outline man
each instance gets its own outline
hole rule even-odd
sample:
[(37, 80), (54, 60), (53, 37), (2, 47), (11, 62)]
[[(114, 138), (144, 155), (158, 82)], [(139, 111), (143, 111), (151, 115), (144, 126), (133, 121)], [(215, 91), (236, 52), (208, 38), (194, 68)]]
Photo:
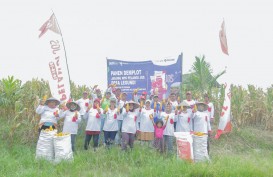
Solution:
[(178, 106), (177, 97), (176, 99), (176, 94), (175, 93), (171, 93), (169, 99), (170, 97), (170, 101), (172, 105), (172, 109), (174, 112), (175, 108)]
[[(116, 144), (121, 145), (121, 138), (122, 134), (121, 130), (123, 121), (123, 116), (122, 114), (118, 114), (117, 118), (118, 120), (118, 131), (116, 135), (115, 142), (116, 140)], [(117, 108), (120, 110), (122, 110), (126, 102), (127, 97), (127, 93), (123, 92), (125, 93), (122, 93), (120, 98), (117, 103)]]
[[(196, 102), (193, 100), (192, 99), (192, 95), (191, 91), (187, 91), (186, 94), (186, 100), (184, 100), (189, 106), (189, 108), (187, 110), (188, 113), (193, 113), (193, 110), (195, 106)], [(194, 129), (194, 120), (192, 120), (192, 127), (190, 128)]]
[[(88, 97), (88, 92), (86, 91), (84, 91), (81, 99), (77, 100), (76, 102), (80, 107), (80, 111), (79, 111), (81, 118), (81, 120), (85, 120), (82, 118), (84, 118), (84, 114), (85, 114), (87, 109), (88, 109), (90, 103), (90, 99)], [(83, 121), (82, 121), (78, 124), (79, 128), (79, 135), (81, 135), (84, 130), (84, 126), (85, 122)]]
[(209, 94), (205, 94), (204, 97), (204, 102), (208, 105), (208, 109), (210, 121), (211, 126), (211, 128), (214, 121), (214, 106), (212, 102), (211, 103), (208, 95)]

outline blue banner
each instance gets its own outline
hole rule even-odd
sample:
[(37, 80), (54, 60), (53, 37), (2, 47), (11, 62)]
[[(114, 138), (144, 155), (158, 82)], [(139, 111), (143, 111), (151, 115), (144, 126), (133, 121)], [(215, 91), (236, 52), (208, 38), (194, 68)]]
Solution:
[(168, 98), (169, 94), (173, 92), (179, 94), (180, 89), (180, 85), (182, 82), (182, 59), (183, 55), (181, 53), (176, 60), (175, 58), (150, 61), (152, 60), (135, 62), (119, 60), (111, 59), (107, 59), (108, 84), (116, 84), (119, 89), (123, 92), (127, 93), (129, 99), (131, 99), (133, 91), (138, 88), (140, 92), (145, 91), (149, 94), (155, 94), (159, 96), (159, 99), (163, 99)]

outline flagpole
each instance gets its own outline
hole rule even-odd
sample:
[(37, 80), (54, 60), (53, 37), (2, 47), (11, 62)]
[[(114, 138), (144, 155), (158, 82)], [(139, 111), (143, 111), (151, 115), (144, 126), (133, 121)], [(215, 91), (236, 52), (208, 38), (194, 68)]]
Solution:
[(72, 100), (72, 96), (71, 85), (72, 85), (71, 82), (69, 69), (68, 64), (66, 50), (62, 34), (61, 29), (59, 25), (58, 21), (55, 14), (53, 10), (52, 11), (52, 12), (56, 20), (56, 22), (58, 26), (62, 40), (63, 45), (65, 54), (66, 64), (67, 69), (68, 73), (69, 80), (70, 86), (70, 97)]

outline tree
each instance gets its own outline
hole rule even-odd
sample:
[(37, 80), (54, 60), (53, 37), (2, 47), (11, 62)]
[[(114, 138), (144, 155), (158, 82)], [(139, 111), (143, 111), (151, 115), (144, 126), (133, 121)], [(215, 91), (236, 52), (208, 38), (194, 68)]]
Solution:
[(225, 70), (215, 75), (212, 74), (213, 71), (212, 70), (211, 65), (207, 62), (205, 61), (205, 57), (203, 54), (202, 58), (200, 57), (195, 57), (195, 61), (192, 66), (191, 72), (188, 77), (186, 81), (182, 84), (184, 84), (184, 90), (190, 90), (196, 93), (202, 94), (206, 93), (211, 94), (213, 86), (214, 87), (219, 87), (219, 84), (217, 83), (217, 79), (227, 72)]

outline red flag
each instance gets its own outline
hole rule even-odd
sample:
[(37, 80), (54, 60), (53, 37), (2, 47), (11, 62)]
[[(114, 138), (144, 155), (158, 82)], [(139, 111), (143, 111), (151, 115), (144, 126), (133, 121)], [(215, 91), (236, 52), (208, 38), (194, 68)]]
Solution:
[(221, 46), (221, 48), (224, 54), (225, 53), (227, 55), (229, 55), (228, 52), (227, 40), (226, 35), (225, 27), (225, 23), (223, 20), (221, 27), (221, 31), (220, 29), (219, 35)]
[(56, 19), (54, 14), (52, 14), (49, 20), (46, 21), (39, 30), (41, 31), (40, 36), (39, 34), (39, 38), (44, 34), (46, 33), (48, 29), (58, 34), (61, 34), (57, 24)]

